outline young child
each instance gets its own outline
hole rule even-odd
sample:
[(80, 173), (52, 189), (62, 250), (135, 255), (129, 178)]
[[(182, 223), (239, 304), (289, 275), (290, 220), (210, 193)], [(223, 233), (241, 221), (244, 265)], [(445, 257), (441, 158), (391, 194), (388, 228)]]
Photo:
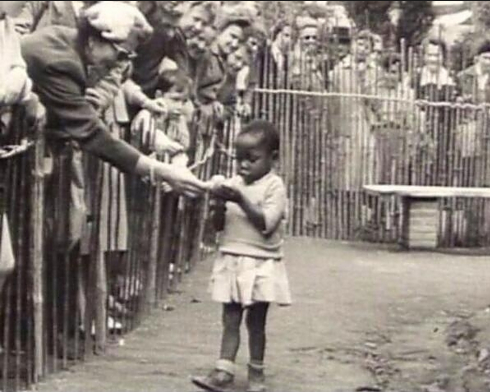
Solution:
[(152, 115), (148, 110), (142, 110), (135, 119), (136, 129), (140, 134), (144, 145), (149, 146), (151, 150), (162, 156), (164, 160), (173, 164), (181, 166), (187, 166), (188, 158), (186, 153), (190, 144), (190, 139), (185, 110), (186, 103), (188, 102), (192, 86), (192, 82), (185, 72), (178, 69), (169, 69), (163, 71), (160, 75), (156, 96), (159, 101), (161, 106), (165, 108), (165, 113), (160, 115)]
[(210, 286), (213, 300), (223, 304), (223, 327), (220, 357), (215, 367), (208, 376), (192, 378), (193, 383), (204, 389), (212, 391), (224, 391), (234, 382), (234, 365), (240, 342), (240, 327), (243, 315), (246, 311), (246, 324), (249, 335), (249, 350), (250, 358), (248, 369), (249, 392), (266, 391), (264, 372), (264, 359), (266, 338), (265, 331), (267, 315), (270, 303), (274, 302), (283, 305), (291, 305), (291, 299), (288, 280), (282, 252), (284, 224), (286, 218), (287, 198), (285, 186), (273, 169), (279, 153), (279, 136), (274, 124), (261, 120), (256, 120), (249, 123), (239, 134), (235, 142), (238, 172), (237, 176), (225, 181), (215, 181), (212, 193), (226, 205), (222, 210), (225, 214), (224, 227), (220, 237), (219, 256), (215, 261)]

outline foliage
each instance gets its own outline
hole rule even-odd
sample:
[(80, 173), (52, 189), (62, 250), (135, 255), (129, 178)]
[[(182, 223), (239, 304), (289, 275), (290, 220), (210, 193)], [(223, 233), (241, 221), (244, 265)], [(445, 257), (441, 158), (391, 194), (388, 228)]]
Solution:
[(432, 26), (435, 17), (431, 1), (400, 1), (399, 4), (401, 12), (400, 19), (397, 28), (397, 41), (404, 39), (408, 47), (418, 45), (424, 38)]
[(490, 3), (485, 1), (472, 1), (472, 6), (474, 23), (476, 28), (476, 31), (480, 33), (484, 33), (488, 35), (487, 31), (490, 29)]
[(392, 5), (393, 1), (343, 1), (344, 5), (349, 15), (354, 21), (358, 30), (369, 29), (376, 33), (382, 34), (386, 24), (390, 24), (389, 15), (389, 11)]

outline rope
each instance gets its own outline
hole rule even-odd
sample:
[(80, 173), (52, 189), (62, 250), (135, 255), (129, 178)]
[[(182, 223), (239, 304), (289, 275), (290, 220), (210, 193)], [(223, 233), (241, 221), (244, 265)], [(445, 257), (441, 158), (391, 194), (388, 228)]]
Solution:
[(209, 147), (208, 148), (205, 152), (202, 159), (200, 161), (196, 162), (188, 168), (192, 171), (204, 165), (205, 164), (214, 156), (215, 152), (216, 137), (216, 133), (215, 132), (212, 136)]
[(417, 106), (428, 106), (461, 109), (465, 109), (482, 110), (490, 108), (490, 103), (477, 104), (453, 102), (434, 102), (426, 100), (409, 100), (400, 98), (388, 97), (384, 97), (376, 95), (349, 93), (349, 94), (338, 92), (316, 92), (299, 90), (281, 89), (276, 89), (258, 88), (254, 90), (257, 93), (271, 94), (276, 95), (281, 94), (285, 94), (301, 96), (318, 97), (344, 97), (348, 98), (350, 97), (355, 98), (390, 101), (413, 104)]
[(9, 159), (22, 154), (29, 150), (29, 149), (35, 145), (35, 142), (31, 140), (26, 139), (22, 139), (21, 144), (17, 145), (9, 145), (1, 146), (0, 149), (0, 159)]

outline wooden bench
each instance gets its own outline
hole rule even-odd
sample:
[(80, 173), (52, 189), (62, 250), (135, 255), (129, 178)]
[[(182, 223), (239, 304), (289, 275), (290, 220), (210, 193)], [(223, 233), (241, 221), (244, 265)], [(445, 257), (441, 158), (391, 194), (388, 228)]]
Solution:
[(431, 186), (412, 186), (390, 185), (367, 185), (363, 187), (368, 194), (374, 196), (383, 196), (387, 197), (396, 196), (400, 197), (402, 204), (402, 215), (400, 244), (407, 249), (434, 249), (437, 245), (437, 238), (439, 223), (439, 216), (438, 199), (443, 198), (490, 198), (490, 188), (439, 187)]

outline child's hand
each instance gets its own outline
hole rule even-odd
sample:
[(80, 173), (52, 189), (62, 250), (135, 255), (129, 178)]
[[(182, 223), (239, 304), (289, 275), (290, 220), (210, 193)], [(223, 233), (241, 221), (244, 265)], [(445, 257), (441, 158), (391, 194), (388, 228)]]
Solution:
[(142, 109), (146, 110), (153, 114), (158, 115), (166, 115), (168, 112), (168, 108), (165, 101), (164, 100), (160, 98), (155, 98), (157, 99), (149, 99), (144, 102)]
[(131, 131), (133, 135), (140, 135), (143, 140), (147, 137), (147, 134), (151, 131), (152, 127), (152, 115), (150, 111), (146, 110), (141, 110), (136, 116), (133, 121), (131, 125)]
[(240, 190), (232, 185), (228, 184), (222, 184), (215, 190), (215, 194), (219, 197), (227, 201), (235, 202), (236, 203), (240, 203), (242, 199), (242, 195)]
[(215, 175), (207, 182), (208, 186), (208, 187), (211, 193), (216, 195), (216, 192), (224, 182), (227, 179), (222, 175)]

